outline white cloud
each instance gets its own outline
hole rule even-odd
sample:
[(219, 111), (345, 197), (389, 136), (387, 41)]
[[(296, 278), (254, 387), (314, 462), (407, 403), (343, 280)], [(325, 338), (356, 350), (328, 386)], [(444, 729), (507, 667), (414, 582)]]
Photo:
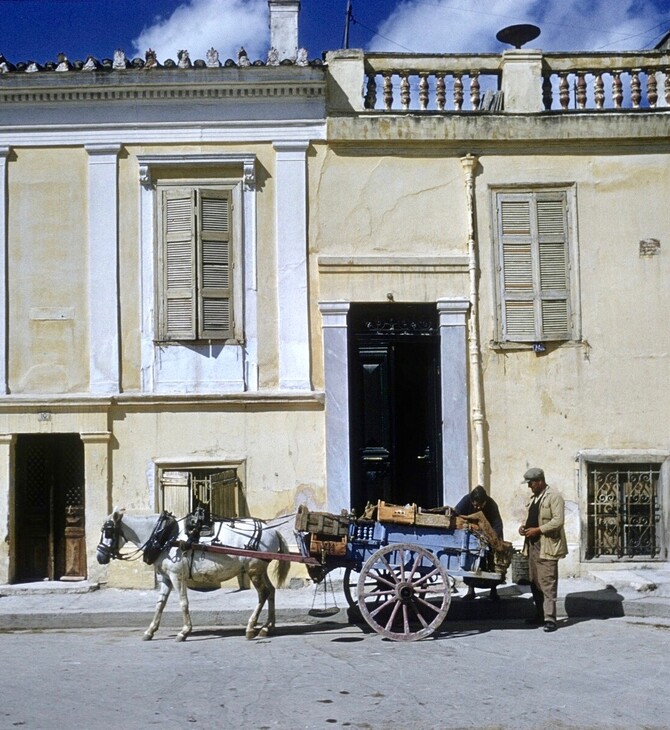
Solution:
[(378, 29), (379, 34), (371, 41), (370, 50), (402, 51), (407, 50), (419, 53), (471, 53), (496, 52), (509, 47), (496, 40), (496, 32), (509, 25), (531, 23), (541, 27), (541, 35), (525, 47), (549, 51), (580, 50), (584, 51), (641, 49), (651, 47), (670, 26), (666, 0), (555, 0), (551, 2), (544, 0), (401, 0)]
[(243, 45), (251, 60), (266, 58), (269, 45), (268, 11), (267, 0), (190, 0), (179, 6), (168, 18), (157, 17), (153, 25), (143, 29), (139, 36), (133, 40), (135, 55), (142, 57), (149, 48), (155, 50), (160, 63), (169, 58), (176, 60), (178, 51), (183, 49), (188, 50), (191, 59), (204, 59), (208, 50), (212, 47), (218, 50), (221, 62), (228, 58), (236, 59), (239, 48)]

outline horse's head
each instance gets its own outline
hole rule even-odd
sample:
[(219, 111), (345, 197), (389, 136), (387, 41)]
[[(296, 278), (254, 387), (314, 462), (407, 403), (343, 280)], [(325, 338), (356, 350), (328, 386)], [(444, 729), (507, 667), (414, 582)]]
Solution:
[(119, 558), (119, 552), (127, 540), (123, 535), (121, 529), (121, 522), (124, 510), (117, 508), (112, 512), (105, 521), (102, 527), (100, 541), (97, 547), (97, 562), (103, 565), (108, 564), (111, 559)]

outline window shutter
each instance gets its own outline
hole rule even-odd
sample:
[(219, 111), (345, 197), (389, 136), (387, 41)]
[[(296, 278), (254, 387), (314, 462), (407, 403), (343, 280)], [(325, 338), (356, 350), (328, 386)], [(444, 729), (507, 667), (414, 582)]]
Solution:
[(161, 507), (179, 518), (184, 516), (191, 512), (192, 507), (191, 500), (191, 474), (187, 471), (164, 471), (161, 476), (160, 482), (161, 492)]
[(535, 337), (535, 322), (532, 245), (531, 200), (527, 194), (499, 195), (499, 238), (501, 251), (502, 321), (504, 339), (514, 341), (533, 341)]
[(161, 321), (163, 337), (167, 340), (192, 339), (196, 337), (195, 324), (196, 309), (195, 250), (195, 220), (194, 197), (193, 191), (174, 189), (164, 191), (162, 211), (163, 219), (163, 302)]
[(567, 203), (565, 192), (512, 193), (498, 195), (498, 229), (500, 246), (502, 325), (503, 339), (508, 341), (529, 342), (563, 339), (570, 337), (570, 313), (569, 308)]
[(200, 337), (208, 339), (222, 339), (232, 337), (232, 270), (231, 249), (232, 245), (231, 224), (232, 192), (225, 190), (205, 190), (200, 192), (199, 198), (198, 275), (199, 286), (198, 309), (200, 325)]
[(569, 312), (567, 205), (565, 193), (538, 193), (536, 198), (538, 237), (539, 281), (541, 316), (541, 325), (540, 340), (568, 339), (570, 335), (570, 310)]

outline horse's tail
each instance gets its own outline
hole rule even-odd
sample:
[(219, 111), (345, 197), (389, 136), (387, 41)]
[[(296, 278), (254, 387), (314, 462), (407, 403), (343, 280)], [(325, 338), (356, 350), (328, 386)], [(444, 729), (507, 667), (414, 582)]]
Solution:
[[(274, 569), (275, 573), (276, 587), (281, 588), (285, 584), (290, 568), (290, 562), (287, 560), (280, 560), (276, 560), (276, 564)], [(279, 543), (279, 553), (289, 553), (289, 548), (288, 544), (283, 536), (279, 531), (277, 535)]]

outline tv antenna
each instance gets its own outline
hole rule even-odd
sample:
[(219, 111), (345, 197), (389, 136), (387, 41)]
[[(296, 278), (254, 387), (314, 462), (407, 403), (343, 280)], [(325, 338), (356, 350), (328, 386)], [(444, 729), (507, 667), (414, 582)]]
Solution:
[(533, 40), (539, 36), (541, 32), (539, 27), (529, 24), (520, 24), (505, 27), (496, 34), (496, 38), (498, 41), (512, 45), (519, 50), (525, 44)]
[(343, 40), (343, 48), (348, 50), (349, 46), (349, 31), (350, 25), (353, 20), (352, 0), (347, 0), (347, 3), (345, 15), (345, 22)]

